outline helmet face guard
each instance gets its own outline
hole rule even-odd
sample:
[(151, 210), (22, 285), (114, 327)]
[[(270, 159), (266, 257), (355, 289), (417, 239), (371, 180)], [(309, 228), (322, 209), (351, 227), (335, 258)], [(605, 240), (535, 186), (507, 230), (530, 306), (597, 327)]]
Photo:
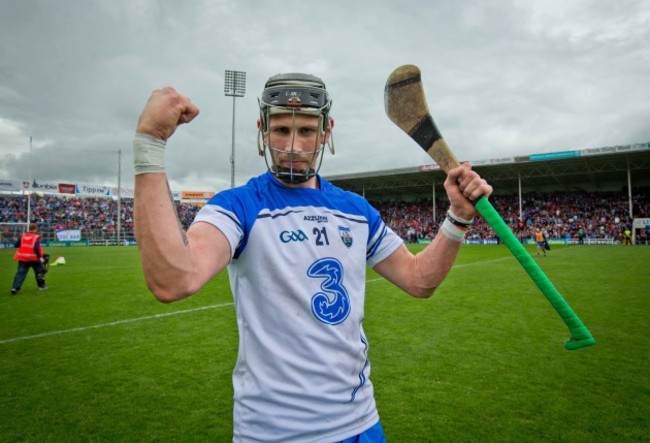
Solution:
[[(329, 113), (332, 103), (321, 79), (307, 74), (294, 73), (275, 75), (268, 80), (262, 95), (258, 100), (260, 111), (260, 121), (258, 135), (258, 153), (264, 157), (268, 169), (275, 177), (287, 184), (298, 184), (305, 183), (317, 174), (322, 162), (324, 147), (327, 143), (333, 155), (334, 149), (332, 137), (328, 132), (331, 127)], [(295, 123), (296, 115), (305, 115), (318, 117), (318, 133), (313, 151), (294, 151), (296, 133), (297, 129)], [(292, 116), (291, 145), (289, 150), (273, 147), (271, 142), (270, 125), (271, 116), (278, 114), (288, 114)], [(310, 165), (307, 169), (303, 170), (294, 169), (293, 166), (284, 167), (276, 163), (274, 153), (288, 153), (290, 159), (311, 156)], [(292, 166), (294, 161), (289, 161)]]

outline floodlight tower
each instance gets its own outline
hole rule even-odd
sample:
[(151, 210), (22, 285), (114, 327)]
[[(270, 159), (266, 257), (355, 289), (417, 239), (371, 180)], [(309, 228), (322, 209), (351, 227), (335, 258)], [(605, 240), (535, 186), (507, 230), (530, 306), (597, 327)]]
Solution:
[(225, 96), (233, 96), (232, 125), (232, 137), (231, 156), (230, 160), (231, 164), (231, 188), (235, 187), (235, 101), (237, 97), (244, 97), (246, 86), (246, 72), (226, 70), (225, 73), (225, 83), (224, 90)]

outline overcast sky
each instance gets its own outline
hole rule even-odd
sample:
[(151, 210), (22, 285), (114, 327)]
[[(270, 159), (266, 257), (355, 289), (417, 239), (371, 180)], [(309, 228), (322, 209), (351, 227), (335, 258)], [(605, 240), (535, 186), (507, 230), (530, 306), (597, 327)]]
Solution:
[(26, 180), (30, 173), (30, 140), (32, 136), (31, 177), (40, 180), (116, 186), (118, 173), (118, 150), (122, 150), (122, 186), (133, 187), (131, 140), (138, 116), (152, 89), (169, 85), (189, 96), (202, 112), (194, 122), (179, 129), (167, 145), (166, 164), (173, 190), (218, 190), (231, 186), (232, 98), (224, 96), (224, 70), (247, 71), (247, 96), (236, 99), (236, 185), (267, 169), (257, 153), (257, 98), (267, 77), (279, 72), (301, 71), (323, 77), (333, 99), (335, 155), (326, 154), (321, 171), (325, 176), (432, 164), (424, 152), (386, 118), (382, 91), (390, 71), (407, 62), (420, 66), (430, 108), (440, 130), (460, 160), (482, 160), (507, 156), (650, 142), (650, 2), (642, 0), (447, 1), (329, 0), (184, 0), (0, 0), (0, 179)]

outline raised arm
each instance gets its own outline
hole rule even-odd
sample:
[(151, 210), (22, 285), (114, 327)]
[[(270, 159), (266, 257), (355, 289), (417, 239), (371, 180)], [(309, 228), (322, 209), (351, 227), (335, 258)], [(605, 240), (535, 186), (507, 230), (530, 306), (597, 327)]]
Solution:
[(439, 230), (439, 234), (435, 238), (426, 248), (415, 256), (403, 245), (395, 252), (374, 267), (378, 273), (408, 293), (416, 297), (430, 297), (448, 274), (455, 261), (464, 236), (464, 231), (460, 226), (464, 223), (470, 223), (477, 213), (472, 203), (482, 195), (489, 196), (492, 191), (492, 187), (474, 171), (468, 162), (457, 168), (450, 170), (444, 184), (450, 203), (450, 212), (459, 223), (455, 224), (450, 221), (445, 221)]
[(214, 226), (204, 223), (195, 223), (186, 234), (178, 218), (164, 168), (164, 154), (166, 142), (180, 124), (189, 123), (198, 115), (199, 109), (187, 98), (170, 87), (153, 91), (139, 118), (134, 143), (135, 189), (135, 231), (146, 283), (156, 298), (166, 303), (181, 299), (196, 292), (212, 277), (226, 266), (230, 257), (230, 247), (224, 235)]

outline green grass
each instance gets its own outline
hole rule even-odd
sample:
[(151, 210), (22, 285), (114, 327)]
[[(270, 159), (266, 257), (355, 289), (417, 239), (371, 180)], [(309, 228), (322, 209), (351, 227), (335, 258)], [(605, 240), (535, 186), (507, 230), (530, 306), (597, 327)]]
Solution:
[[(650, 283), (648, 247), (595, 246), (554, 247), (547, 257), (535, 259), (597, 339), (597, 346), (567, 352), (562, 343), (570, 335), (561, 320), (504, 246), (464, 246), (456, 266), (431, 300), (414, 300), (369, 271), (365, 327), (371, 345), (372, 377), (384, 429), (390, 442), (464, 441), (597, 442), (648, 441), (650, 409)], [(51, 268), (47, 279), (50, 290), (39, 293), (31, 273), (18, 297), (8, 295), (15, 268), (11, 250), (0, 250), (0, 279), (7, 291), (0, 291), (0, 442), (231, 441), (232, 399), (231, 373), (237, 350), (236, 322), (226, 275), (221, 275), (194, 297), (168, 306), (155, 301), (144, 285), (135, 247), (48, 249), (52, 257), (65, 256), (67, 265)]]

